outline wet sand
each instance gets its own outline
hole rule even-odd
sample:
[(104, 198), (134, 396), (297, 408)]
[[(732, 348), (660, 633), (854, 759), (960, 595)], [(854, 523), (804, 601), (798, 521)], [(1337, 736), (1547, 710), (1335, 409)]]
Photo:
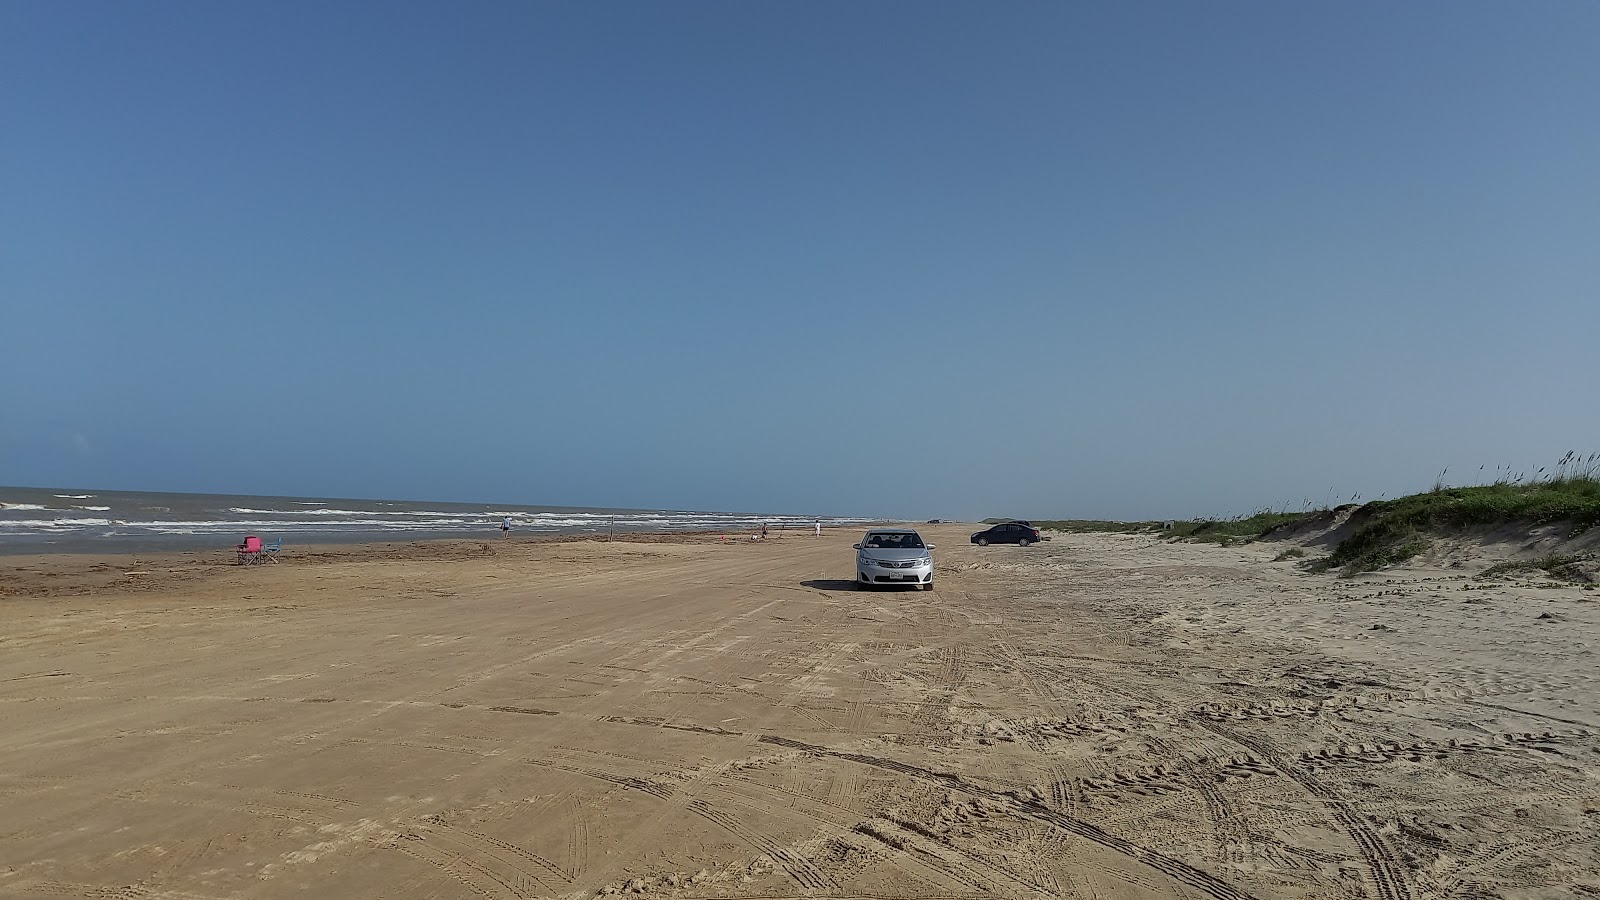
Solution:
[(0, 557), (0, 897), (250, 898), (577, 897), (628, 892), (675, 898), (873, 897), (1293, 898), (1594, 897), (1600, 889), (1600, 594), (1529, 578), (1480, 583), (1470, 570), (1417, 568), (1348, 580), (1304, 573), (1269, 544), (1222, 548), (1115, 535), (1063, 535), (1037, 548), (971, 547), (965, 526), (926, 526), (939, 547), (936, 591), (852, 591), (852, 531), (783, 535), (762, 544), (703, 536), (609, 543), (493, 541), (302, 549), (275, 566), (231, 567), (219, 553), (130, 558)]

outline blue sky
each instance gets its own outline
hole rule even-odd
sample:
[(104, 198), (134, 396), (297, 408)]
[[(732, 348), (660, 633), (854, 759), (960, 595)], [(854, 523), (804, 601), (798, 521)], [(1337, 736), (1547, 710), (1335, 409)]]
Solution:
[(1425, 488), (1446, 465), (1469, 481), (1480, 464), (1538, 465), (1600, 441), (1600, 4), (1552, 3), (475, 3), (3, 3), (0, 18), (0, 484), (909, 516), (1137, 517), (1207, 515)]

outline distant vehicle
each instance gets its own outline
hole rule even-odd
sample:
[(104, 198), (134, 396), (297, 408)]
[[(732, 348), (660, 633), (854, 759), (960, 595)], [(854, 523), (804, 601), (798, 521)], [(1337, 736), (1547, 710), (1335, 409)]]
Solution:
[(927, 521), (927, 524), (942, 524), (942, 519), (931, 519)]
[(924, 543), (919, 533), (913, 529), (872, 529), (854, 547), (857, 551), (857, 587), (863, 589), (869, 589), (880, 584), (909, 584), (918, 586), (922, 590), (931, 590), (933, 586), (933, 563), (931, 555), (934, 545)]
[(1014, 521), (995, 525), (983, 531), (977, 532), (971, 535), (971, 542), (980, 546), (1010, 543), (1025, 547), (1042, 539), (1039, 530), (1027, 522)]

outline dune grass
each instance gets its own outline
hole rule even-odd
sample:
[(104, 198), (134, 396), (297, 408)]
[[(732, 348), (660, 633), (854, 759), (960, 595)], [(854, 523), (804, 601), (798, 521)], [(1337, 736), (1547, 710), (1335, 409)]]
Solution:
[[(1354, 529), (1327, 557), (1310, 563), (1317, 569), (1342, 568), (1348, 574), (1374, 570), (1403, 562), (1427, 551), (1433, 537), (1479, 527), (1538, 526), (1559, 523), (1570, 524), (1575, 535), (1600, 524), (1600, 452), (1583, 458), (1570, 451), (1553, 467), (1529, 474), (1513, 474), (1509, 468), (1497, 470), (1493, 483), (1459, 487), (1446, 486), (1443, 471), (1431, 491), (1388, 500), (1373, 501), (1356, 508), (1351, 517)], [(1330, 512), (1310, 509), (1297, 513), (1265, 511), (1227, 520), (1191, 520), (1170, 522), (1113, 522), (1094, 520), (1063, 520), (1035, 523), (1038, 527), (1070, 532), (1150, 533), (1175, 538), (1226, 544), (1257, 539), (1282, 526)], [(1568, 571), (1575, 561), (1562, 556), (1515, 566)]]
[(1226, 544), (1259, 538), (1279, 526), (1302, 518), (1306, 513), (1273, 512), (1264, 510), (1248, 516), (1217, 520), (1201, 519), (1194, 520), (1125, 522), (1102, 520), (1033, 520), (1034, 527), (1068, 533), (1108, 533), (1151, 534), (1160, 536)]
[(1583, 564), (1595, 558), (1593, 554), (1550, 554), (1536, 559), (1507, 561), (1492, 566), (1477, 575), (1477, 579), (1489, 579), (1523, 572), (1542, 571), (1552, 578), (1578, 582), (1591, 582), (1592, 577)]
[(1173, 527), (1165, 532), (1169, 536), (1198, 541), (1216, 542), (1224, 545), (1256, 539), (1283, 525), (1300, 520), (1309, 513), (1303, 512), (1277, 512), (1263, 510), (1246, 517), (1221, 520), (1198, 520), (1174, 522)]
[(1034, 520), (1035, 527), (1066, 533), (1153, 533), (1162, 531), (1163, 523), (1154, 521), (1144, 522), (1125, 522), (1102, 520)]
[(1578, 533), (1600, 523), (1600, 481), (1592, 476), (1454, 488), (1438, 488), (1426, 493), (1366, 504), (1356, 514), (1366, 519), (1331, 553), (1327, 564), (1357, 571), (1368, 571), (1404, 561), (1426, 550), (1429, 536), (1457, 532), (1474, 527), (1516, 525), (1538, 526), (1560, 522), (1570, 523)]

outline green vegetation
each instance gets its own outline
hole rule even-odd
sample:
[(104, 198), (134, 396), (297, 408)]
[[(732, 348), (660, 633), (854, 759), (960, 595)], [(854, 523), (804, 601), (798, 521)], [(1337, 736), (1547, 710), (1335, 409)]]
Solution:
[[(1306, 514), (1300, 513), (1261, 511), (1250, 516), (1224, 520), (1145, 521), (1129, 522), (1098, 520), (1032, 520), (1036, 528), (1067, 533), (1107, 533), (1150, 534), (1191, 540), (1216, 542), (1225, 544), (1256, 539), (1284, 524), (1300, 520)], [(985, 519), (985, 523), (1011, 521), (1006, 519)]]
[(1098, 520), (1035, 520), (1034, 525), (1041, 529), (1069, 533), (1091, 533), (1098, 532), (1121, 533), (1157, 533), (1162, 531), (1163, 522), (1122, 522)]
[(1532, 481), (1501, 481), (1488, 485), (1452, 488), (1437, 487), (1432, 491), (1391, 500), (1368, 503), (1354, 514), (1362, 523), (1338, 546), (1328, 560), (1328, 566), (1340, 566), (1352, 571), (1369, 571), (1406, 560), (1427, 550), (1429, 535), (1458, 532), (1469, 527), (1516, 525), (1534, 526), (1569, 521), (1578, 533), (1600, 523), (1600, 479), (1591, 465), (1574, 475), (1558, 468), (1558, 474)]
[(1306, 513), (1275, 512), (1263, 510), (1247, 517), (1224, 520), (1200, 520), (1175, 522), (1166, 535), (1191, 540), (1216, 542), (1225, 545), (1258, 538), (1281, 526), (1304, 518)]
[(1285, 561), (1291, 559), (1303, 558), (1305, 555), (1305, 550), (1300, 547), (1291, 547), (1278, 554), (1273, 561)]
[(1418, 533), (1410, 533), (1397, 540), (1385, 543), (1381, 542), (1354, 549), (1346, 549), (1351, 540), (1343, 541), (1328, 558), (1315, 561), (1313, 571), (1323, 571), (1335, 567), (1343, 567), (1347, 574), (1376, 570), (1404, 562), (1427, 551), (1431, 542)]
[(1594, 558), (1593, 554), (1551, 554), (1537, 559), (1505, 562), (1490, 567), (1478, 575), (1478, 579), (1486, 579), (1523, 572), (1541, 570), (1553, 578), (1579, 582), (1591, 582), (1593, 579), (1582, 564)]
[[(1511, 473), (1509, 468), (1496, 469), (1493, 483), (1461, 487), (1446, 487), (1442, 471), (1432, 491), (1389, 500), (1373, 501), (1354, 509), (1348, 521), (1352, 531), (1329, 556), (1306, 564), (1318, 571), (1340, 566), (1348, 575), (1401, 563), (1426, 551), (1433, 535), (1457, 533), (1473, 527), (1534, 526), (1568, 522), (1576, 534), (1600, 524), (1600, 453), (1582, 457), (1570, 451), (1552, 469), (1539, 469), (1531, 476)], [(1264, 511), (1236, 519), (1163, 522), (1112, 522), (1092, 520), (1035, 521), (1037, 527), (1067, 532), (1146, 533), (1187, 540), (1212, 541), (1225, 545), (1260, 538), (1282, 526), (1329, 516), (1331, 510), (1308, 510), (1296, 513)], [(1485, 572), (1484, 576), (1537, 568), (1573, 580), (1590, 580), (1578, 557), (1549, 556), (1539, 560), (1498, 565)], [(1303, 556), (1303, 551), (1293, 547), (1278, 556), (1279, 560)]]

